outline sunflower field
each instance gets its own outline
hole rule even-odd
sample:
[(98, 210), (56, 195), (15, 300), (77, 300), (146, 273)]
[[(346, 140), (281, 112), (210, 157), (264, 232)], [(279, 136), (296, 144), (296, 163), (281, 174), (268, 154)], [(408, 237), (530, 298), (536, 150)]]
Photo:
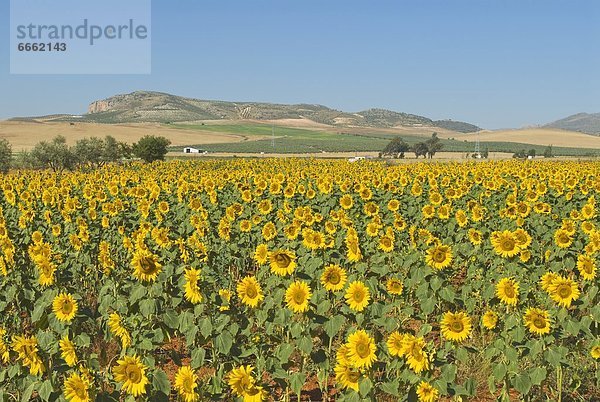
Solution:
[(323, 400), (327, 401), (596, 400), (600, 397), (600, 310), (597, 269), (600, 252), (600, 222), (596, 204), (600, 194), (600, 162), (536, 161), (388, 165), (382, 163), (285, 159), (264, 160), (222, 160), (105, 166), (97, 170), (61, 173), (19, 170), (0, 178), (0, 401), (82, 401), (202, 400), (259, 401)]

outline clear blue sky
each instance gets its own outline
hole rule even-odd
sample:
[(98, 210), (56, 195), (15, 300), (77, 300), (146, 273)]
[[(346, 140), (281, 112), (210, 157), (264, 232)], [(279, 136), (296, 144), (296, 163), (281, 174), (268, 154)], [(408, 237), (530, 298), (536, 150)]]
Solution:
[(152, 0), (152, 75), (96, 75), (84, 76), (54, 75), (22, 76), (9, 74), (9, 1), (1, 0), (0, 13), (0, 118), (53, 113), (83, 113), (90, 101), (136, 90), (152, 90), (205, 99), (291, 103), (318, 103), (346, 111), (377, 107), (418, 114), (436, 119), (449, 118), (471, 122), (486, 128), (517, 127), (548, 122), (578, 112), (600, 112), (600, 0), (423, 0), (401, 1), (308, 0), (296, 1), (268, 0)]

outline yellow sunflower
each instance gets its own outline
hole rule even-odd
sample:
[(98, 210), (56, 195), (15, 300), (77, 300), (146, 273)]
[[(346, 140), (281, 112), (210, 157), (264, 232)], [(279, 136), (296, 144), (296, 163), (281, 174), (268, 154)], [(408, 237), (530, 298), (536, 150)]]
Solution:
[(446, 312), (443, 316), (440, 324), (442, 336), (448, 340), (461, 342), (469, 336), (472, 328), (470, 316), (463, 312), (452, 313), (454, 312)]
[(540, 286), (541, 286), (543, 290), (548, 291), (553, 281), (559, 277), (558, 275), (552, 272), (547, 272), (541, 276), (540, 281)]
[(403, 282), (400, 280), (396, 278), (389, 278), (386, 282), (386, 288), (388, 292), (389, 293), (395, 295), (401, 295), (403, 290)]
[(518, 244), (517, 240), (515, 236), (511, 231), (506, 230), (501, 232), (493, 232), (491, 236), (491, 242), (494, 249), (496, 253), (505, 258), (514, 256), (518, 254), (521, 250)]
[(200, 303), (203, 299), (202, 295), (200, 292), (199, 285), (201, 270), (192, 268), (185, 269), (184, 278), (185, 276), (184, 294), (185, 298), (189, 301), (194, 304)]
[(237, 293), (242, 302), (250, 307), (255, 308), (264, 298), (260, 285), (254, 276), (247, 276), (238, 283), (237, 288)]
[(429, 383), (424, 381), (421, 381), (416, 390), (419, 402), (434, 402), (438, 400), (439, 394), (438, 390)]
[(595, 279), (596, 273), (597, 268), (593, 259), (586, 255), (582, 254), (577, 257), (577, 268), (583, 279), (591, 281)]
[(368, 335), (366, 331), (362, 330), (357, 330), (349, 336), (346, 345), (348, 349), (348, 358), (352, 363), (353, 366), (357, 368), (369, 368), (377, 358), (375, 354), (377, 349), (373, 338)]
[(116, 336), (120, 338), (122, 344), (122, 348), (127, 348), (131, 343), (131, 337), (127, 329), (122, 326), (122, 320), (118, 313), (114, 312), (110, 314), (108, 321), (108, 325), (111, 332)]
[(197, 388), (198, 384), (197, 385), (198, 378), (190, 366), (183, 366), (178, 369), (175, 378), (175, 387), (181, 399), (185, 402), (195, 402), (199, 400), (199, 397), (195, 390)]
[(387, 340), (386, 345), (390, 354), (390, 355), (399, 357), (403, 356), (403, 342), (406, 335), (398, 332), (399, 331), (394, 331), (389, 335)]
[(406, 359), (408, 366), (417, 374), (425, 370), (428, 370), (430, 363), (428, 354), (423, 350), (426, 344), (423, 337), (417, 337), (410, 335), (404, 336), (402, 353)]
[(75, 300), (72, 295), (65, 293), (61, 293), (55, 297), (52, 304), (53, 306), (53, 311), (59, 321), (68, 322), (72, 321), (76, 314), (78, 310), (78, 306)]
[(541, 335), (546, 334), (550, 332), (550, 324), (549, 315), (548, 311), (536, 308), (528, 308), (524, 316), (524, 321), (530, 332), (537, 335)]
[(91, 401), (89, 390), (90, 385), (88, 380), (84, 377), (77, 373), (73, 373), (65, 379), (64, 384), (64, 390), (63, 392), (66, 399), (71, 402), (87, 402)]
[(319, 277), (321, 282), (327, 291), (337, 291), (343, 289), (344, 286), (347, 280), (347, 275), (345, 270), (338, 265), (331, 264), (324, 268), (323, 274)]
[(30, 374), (36, 376), (45, 372), (45, 368), (40, 357), (38, 354), (38, 345), (36, 337), (15, 336), (12, 341), (11, 347), (18, 355), (18, 359), (21, 359), (23, 365), (29, 368)]
[(573, 240), (572, 235), (566, 230), (564, 229), (560, 229), (555, 232), (554, 236), (555, 244), (560, 248), (567, 248), (572, 244)]
[(122, 359), (117, 361), (117, 365), (113, 369), (113, 373), (116, 381), (122, 384), (122, 390), (135, 397), (139, 396), (146, 393), (146, 386), (150, 383), (145, 373), (147, 367), (143, 364), (138, 356), (134, 355), (135, 356), (126, 356)]
[(369, 289), (365, 286), (363, 282), (359, 281), (353, 281), (349, 286), (345, 294), (345, 298), (349, 306), (353, 310), (359, 312), (364, 310), (368, 304), (370, 300), (370, 294)]
[(161, 271), (162, 265), (158, 261), (158, 257), (148, 250), (143, 248), (141, 248), (135, 251), (131, 264), (134, 268), (133, 275), (139, 280), (143, 282), (155, 281)]
[(235, 395), (243, 398), (244, 402), (259, 402), (265, 399), (268, 396), (261, 386), (256, 386), (256, 381), (252, 374), (254, 368), (251, 366), (245, 366), (241, 366), (233, 369), (228, 373), (227, 378), (228, 383)]
[(426, 251), (426, 263), (433, 268), (441, 270), (447, 267), (451, 264), (453, 256), (452, 251), (450, 247), (446, 245), (438, 245), (431, 248)]
[(349, 209), (353, 206), (353, 199), (351, 195), (347, 194), (346, 194), (341, 197), (339, 202), (341, 207), (344, 209), (348, 210)]
[(552, 284), (549, 286), (548, 291), (552, 299), (556, 302), (563, 307), (569, 307), (573, 301), (579, 299), (580, 293), (577, 283), (571, 279), (559, 276), (553, 280)]
[(337, 363), (334, 369), (336, 381), (343, 389), (349, 388), (357, 392), (359, 391), (359, 380), (361, 376), (360, 371), (355, 368), (349, 364)]
[(269, 257), (271, 270), (275, 275), (283, 276), (291, 274), (294, 270), (296, 266), (296, 256), (294, 252), (286, 250), (276, 250), (270, 253), (269, 252)]
[(493, 311), (489, 310), (482, 316), (482, 323), (485, 328), (490, 329), (490, 330), (495, 328), (497, 324), (498, 320), (498, 314)]
[(254, 258), (256, 262), (260, 265), (261, 265), (265, 264), (268, 260), (269, 255), (267, 245), (265, 244), (259, 244), (256, 248), (254, 255)]
[(61, 351), (61, 356), (68, 366), (73, 367), (77, 364), (77, 358), (74, 344), (69, 340), (68, 336), (64, 336), (59, 342), (59, 346)]
[(496, 294), (499, 299), (504, 303), (510, 306), (516, 306), (519, 296), (519, 285), (516, 281), (511, 278), (502, 278), (496, 286)]
[(600, 345), (595, 345), (591, 348), (590, 353), (590, 354), (594, 359), (599, 360), (600, 358)]
[(384, 235), (386, 236), (382, 236), (379, 240), (379, 249), (387, 253), (393, 251), (394, 247), (394, 240), (390, 236)]
[(479, 245), (483, 242), (482, 234), (481, 232), (475, 229), (471, 228), (468, 232), (469, 241), (474, 245)]
[(285, 295), (285, 299), (287, 306), (291, 310), (296, 313), (306, 312), (308, 310), (309, 302), (311, 296), (311, 292), (309, 287), (307, 283), (302, 281), (295, 281), (290, 285), (286, 291)]

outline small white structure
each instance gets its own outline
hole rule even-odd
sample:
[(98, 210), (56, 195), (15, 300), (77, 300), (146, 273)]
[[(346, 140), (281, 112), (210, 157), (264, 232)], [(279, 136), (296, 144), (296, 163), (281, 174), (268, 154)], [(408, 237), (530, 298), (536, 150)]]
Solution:
[(367, 159), (363, 156), (354, 156), (356, 157), (349, 158), (348, 161), (352, 163), (355, 162), (362, 160), (363, 160)]
[(201, 151), (199, 149), (191, 147), (185, 147), (183, 150), (184, 153), (200, 153)]

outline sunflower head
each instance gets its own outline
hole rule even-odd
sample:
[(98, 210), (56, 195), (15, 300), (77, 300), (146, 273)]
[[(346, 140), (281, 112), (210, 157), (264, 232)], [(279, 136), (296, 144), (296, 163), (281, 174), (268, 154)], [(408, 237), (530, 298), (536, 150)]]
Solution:
[(373, 338), (363, 330), (357, 330), (349, 336), (346, 344), (348, 351), (348, 358), (352, 363), (353, 366), (357, 368), (369, 368), (376, 359), (376, 355), (375, 355), (377, 348)]
[(293, 312), (298, 313), (305, 312), (308, 310), (309, 302), (311, 296), (311, 292), (309, 287), (307, 283), (302, 281), (295, 281), (290, 285), (286, 291), (285, 296), (285, 300), (288, 308), (290, 308)]
[(326, 290), (331, 291), (337, 291), (343, 289), (344, 286), (347, 280), (347, 275), (345, 270), (338, 265), (330, 264), (324, 270), (321, 276), (320, 280)]
[(403, 283), (400, 279), (394, 278), (389, 278), (386, 282), (386, 288), (388, 292), (389, 293), (393, 295), (401, 295), (403, 290)]
[(75, 300), (72, 295), (65, 293), (61, 293), (54, 298), (53, 303), (53, 311), (59, 321), (68, 322), (72, 321), (76, 314), (78, 310), (78, 306)]
[(498, 320), (498, 314), (491, 310), (489, 310), (485, 312), (485, 313), (482, 317), (482, 324), (485, 328), (490, 329), (490, 330), (495, 328), (497, 324)]
[(569, 307), (573, 301), (579, 299), (580, 293), (577, 283), (571, 279), (559, 276), (551, 282), (553, 283), (548, 287), (548, 292), (553, 300), (563, 307)]
[(275, 250), (269, 254), (270, 266), (273, 273), (280, 276), (290, 275), (294, 270), (296, 266), (296, 258), (295, 253), (287, 250)]
[(524, 320), (525, 324), (531, 333), (537, 335), (541, 335), (546, 334), (550, 332), (550, 324), (549, 315), (548, 311), (536, 308), (528, 308), (524, 316)]
[(237, 292), (238, 296), (243, 303), (253, 308), (257, 307), (258, 305), (264, 298), (260, 285), (254, 276), (247, 276), (238, 283), (237, 288)]
[(451, 264), (453, 256), (452, 251), (449, 246), (440, 244), (431, 248), (427, 250), (426, 255), (426, 263), (432, 267), (439, 270), (443, 269), (447, 267)]
[(448, 340), (460, 342), (466, 339), (470, 335), (472, 327), (470, 317), (466, 313), (462, 312), (452, 313), (454, 312), (446, 312), (443, 316), (440, 324), (442, 336)]
[(502, 278), (496, 286), (496, 295), (501, 301), (509, 306), (516, 306), (519, 296), (519, 285), (516, 281), (511, 278)]
[(349, 306), (352, 310), (360, 312), (364, 310), (368, 304), (370, 299), (370, 294), (369, 289), (365, 286), (363, 282), (359, 281), (353, 281), (349, 286), (345, 294), (345, 298)]
[(145, 373), (147, 368), (141, 361), (137, 354), (133, 356), (126, 356), (117, 362), (117, 366), (113, 367), (113, 372), (116, 381), (122, 383), (122, 388), (126, 393), (136, 397), (146, 393), (146, 386), (150, 383)]

